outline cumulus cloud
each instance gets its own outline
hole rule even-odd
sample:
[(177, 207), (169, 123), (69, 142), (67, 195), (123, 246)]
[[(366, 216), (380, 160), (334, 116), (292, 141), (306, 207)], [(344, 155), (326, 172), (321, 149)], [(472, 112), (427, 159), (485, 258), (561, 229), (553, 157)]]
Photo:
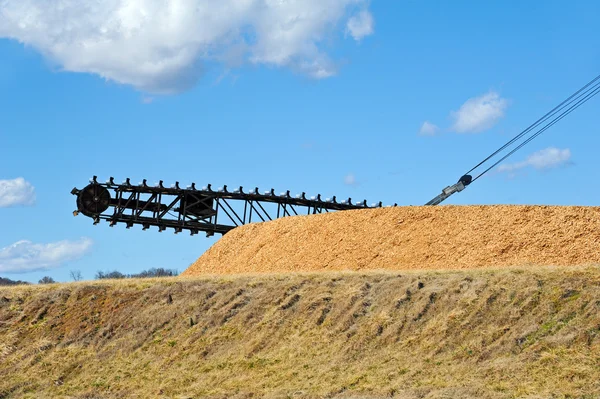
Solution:
[(25, 240), (17, 242), (7, 247), (0, 249), (0, 272), (25, 272), (48, 269), (57, 267), (66, 262), (79, 259), (89, 252), (92, 246), (92, 241), (88, 238), (83, 238), (77, 241), (63, 241), (45, 244), (37, 244)]
[(500, 97), (498, 93), (491, 91), (483, 95), (467, 100), (458, 111), (451, 112), (451, 116), (454, 121), (452, 129), (459, 133), (479, 133), (489, 129), (495, 125), (504, 116), (505, 111), (508, 106), (508, 101)]
[(569, 163), (572, 155), (570, 149), (561, 149), (553, 147), (550, 147), (529, 155), (524, 161), (515, 163), (499, 165), (498, 172), (507, 172), (512, 173), (525, 168), (532, 167), (537, 170), (543, 170), (565, 165)]
[(12, 180), (0, 180), (0, 208), (22, 205), (24, 206), (33, 205), (35, 201), (35, 190), (33, 186), (23, 178), (21, 177)]
[(374, 19), (371, 13), (367, 10), (363, 10), (356, 15), (350, 18), (347, 23), (347, 32), (357, 41), (359, 41), (365, 37), (370, 35), (374, 33)]
[(436, 135), (439, 131), (440, 130), (438, 126), (427, 121), (425, 121), (422, 125), (419, 131), (419, 135), (424, 136), (432, 136)]
[(358, 184), (358, 183), (355, 176), (353, 174), (349, 174), (345, 176), (344, 180), (344, 184), (353, 186)]
[(373, 32), (373, 18), (367, 9), (369, 0), (218, 0), (105, 0), (0, 0), (0, 37), (15, 39), (38, 50), (65, 71), (97, 74), (108, 80), (133, 86), (142, 91), (162, 94), (178, 92), (188, 89), (198, 81), (207, 62), (219, 62), (231, 67), (246, 63), (288, 68), (315, 78), (326, 78), (337, 73), (337, 64), (328, 56), (325, 46), (347, 18), (346, 28), (357, 41)]

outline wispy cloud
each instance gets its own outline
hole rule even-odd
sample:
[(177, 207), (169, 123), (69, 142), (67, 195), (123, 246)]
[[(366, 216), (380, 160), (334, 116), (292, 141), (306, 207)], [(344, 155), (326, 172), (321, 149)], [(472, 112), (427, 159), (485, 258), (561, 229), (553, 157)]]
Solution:
[(202, 76), (207, 64), (221, 64), (225, 69), (246, 64), (265, 65), (285, 68), (318, 79), (336, 75), (338, 64), (329, 56), (331, 39), (343, 28), (357, 41), (373, 33), (373, 17), (368, 10), (370, 0), (339, 0), (333, 1), (311, 0), (295, 1), (233, 0), (208, 1), (204, 0), (168, 1), (160, 0), (131, 0), (109, 1), (85, 0), (1, 0), (0, 5), (0, 38), (14, 39), (37, 50), (66, 71), (96, 74), (108, 80), (133, 86), (141, 91), (159, 94), (177, 93), (191, 88)]
[(21, 177), (11, 180), (0, 180), (0, 208), (15, 206), (27, 206), (35, 204), (35, 190), (33, 186), (23, 178)]
[(500, 97), (498, 93), (491, 91), (481, 96), (472, 98), (468, 100), (462, 105), (458, 111), (454, 111), (450, 114), (454, 121), (451, 129), (459, 133), (480, 133), (493, 127), (503, 117), (508, 106), (508, 101)]
[(347, 32), (357, 41), (359, 41), (365, 37), (374, 34), (374, 19), (371, 13), (367, 10), (363, 10), (356, 15), (350, 18), (347, 23)]
[(231, 69), (224, 69), (220, 74), (215, 80), (213, 84), (215, 86), (219, 85), (223, 80), (224, 79), (231, 73)]
[(439, 133), (440, 130), (438, 126), (429, 122), (430, 121), (425, 121), (422, 125), (419, 131), (419, 135), (424, 136), (433, 136)]
[(347, 174), (344, 178), (344, 184), (352, 186), (354, 186), (358, 185), (358, 183), (354, 174)]
[(300, 145), (303, 150), (313, 150), (317, 148), (317, 144), (315, 141), (311, 140), (303, 142), (301, 145)]
[(498, 171), (503, 172), (513, 173), (524, 168), (531, 167), (537, 170), (542, 170), (554, 168), (569, 164), (572, 156), (571, 149), (561, 149), (553, 147), (550, 147), (534, 153), (530, 155), (523, 161), (510, 164), (504, 164), (499, 166)]
[[(463, 134), (466, 133), (480, 133), (489, 129), (496, 125), (504, 116), (509, 104), (508, 100), (504, 99), (494, 90), (480, 96), (468, 99), (457, 111), (450, 112), (450, 117), (453, 122), (449, 129), (444, 130)], [(434, 136), (440, 133), (441, 129), (436, 125), (426, 120), (422, 125), (419, 131), (419, 135), (424, 136)]]
[(0, 272), (25, 272), (55, 268), (66, 262), (79, 259), (89, 252), (92, 246), (92, 241), (88, 238), (83, 238), (77, 241), (62, 241), (44, 244), (36, 244), (30, 241), (19, 241), (7, 247), (0, 249)]

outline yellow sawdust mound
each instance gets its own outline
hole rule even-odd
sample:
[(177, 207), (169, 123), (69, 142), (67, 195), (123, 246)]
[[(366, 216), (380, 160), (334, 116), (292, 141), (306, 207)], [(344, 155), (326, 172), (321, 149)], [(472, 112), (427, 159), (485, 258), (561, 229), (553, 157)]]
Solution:
[(456, 269), (534, 265), (552, 265), (563, 266), (600, 263), (600, 207), (518, 206), (439, 206), (435, 207), (401, 207), (339, 212), (312, 216), (289, 217), (270, 222), (247, 225), (233, 230), (222, 238), (182, 274), (186, 275), (337, 270), (359, 270)]

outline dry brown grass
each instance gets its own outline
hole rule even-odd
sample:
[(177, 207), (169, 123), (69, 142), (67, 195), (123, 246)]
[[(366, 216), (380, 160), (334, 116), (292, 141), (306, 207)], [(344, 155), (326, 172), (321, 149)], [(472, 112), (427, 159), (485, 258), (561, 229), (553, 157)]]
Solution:
[(77, 283), (0, 289), (0, 398), (285, 398), (294, 397), (498, 398), (599, 397), (600, 389), (600, 267), (586, 267), (461, 271), (277, 274)]
[(192, 265), (184, 275), (198, 275), (208, 273), (287, 272), (350, 270), (458, 269), (536, 265), (553, 265), (568, 266), (600, 262), (600, 253), (597, 249), (600, 241), (600, 207), (544, 206), (503, 206), (469, 206), (401, 207), (337, 212), (328, 214), (282, 218), (271, 222), (246, 225), (229, 232)]

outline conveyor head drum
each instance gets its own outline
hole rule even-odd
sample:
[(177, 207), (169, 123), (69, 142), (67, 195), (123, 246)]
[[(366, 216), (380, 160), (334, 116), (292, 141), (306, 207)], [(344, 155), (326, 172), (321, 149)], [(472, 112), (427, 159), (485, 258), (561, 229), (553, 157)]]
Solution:
[(96, 184), (90, 184), (80, 191), (77, 198), (77, 206), (79, 211), (83, 214), (89, 217), (97, 216), (107, 210), (111, 202), (111, 197), (109, 192), (106, 188)]

